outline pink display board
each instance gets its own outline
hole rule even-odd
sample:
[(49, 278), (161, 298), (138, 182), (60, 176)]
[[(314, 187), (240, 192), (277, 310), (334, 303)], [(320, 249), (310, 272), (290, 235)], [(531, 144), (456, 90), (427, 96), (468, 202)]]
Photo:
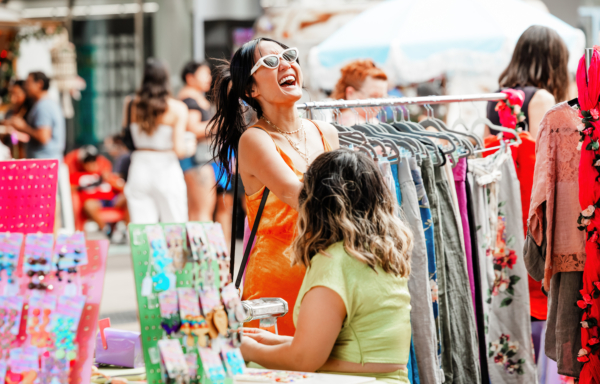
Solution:
[(18, 232), (26, 234), (39, 232), (46, 233), (52, 233), (54, 228), (58, 172), (58, 160), (36, 160), (24, 160), (0, 161), (0, 232)]
[[(79, 325), (76, 340), (79, 346), (78, 357), (72, 369), (69, 384), (86, 384), (90, 382), (91, 376), (91, 368), (93, 361), (95, 346), (95, 338), (105, 275), (109, 240), (87, 240), (86, 245), (88, 256), (88, 264), (79, 267), (79, 271), (73, 279), (82, 289), (82, 293), (87, 297)], [(25, 299), (23, 315), (21, 321), (19, 334), (14, 342), (12, 347), (27, 346), (29, 341), (26, 330), (29, 295), (31, 291), (27, 289), (27, 276), (21, 276), (20, 293)], [(67, 284), (66, 280), (59, 282), (53, 273), (46, 277), (45, 282), (53, 287), (52, 292), (58, 296), (62, 294)], [(5, 278), (0, 283), (0, 290), (4, 288)]]

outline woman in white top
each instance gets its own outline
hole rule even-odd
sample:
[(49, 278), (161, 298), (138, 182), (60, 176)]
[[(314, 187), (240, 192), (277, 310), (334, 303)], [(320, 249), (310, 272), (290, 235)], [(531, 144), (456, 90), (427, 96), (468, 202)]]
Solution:
[(133, 100), (125, 99), (124, 114), (124, 126), (129, 121), (133, 140), (136, 150), (132, 153), (130, 169), (125, 191), (132, 223), (145, 223), (172, 222), (177, 223), (186, 222), (188, 218), (186, 186), (183, 173), (178, 160), (185, 157), (184, 138), (188, 116), (188, 109), (184, 103), (171, 97), (169, 89), (168, 73), (164, 65), (155, 59), (149, 59), (145, 67), (142, 85)]

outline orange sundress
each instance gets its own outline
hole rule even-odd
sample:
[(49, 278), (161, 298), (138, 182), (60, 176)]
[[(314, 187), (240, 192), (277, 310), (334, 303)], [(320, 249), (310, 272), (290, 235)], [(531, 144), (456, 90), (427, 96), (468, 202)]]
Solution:
[[(291, 244), (296, 234), (297, 211), (282, 201), (271, 191), (266, 202), (256, 236), (255, 245), (252, 251), (247, 265), (242, 300), (250, 300), (267, 297), (279, 297), (287, 301), (289, 310), (288, 314), (278, 320), (278, 330), (280, 335), (294, 336), (295, 330), (292, 313), (306, 271), (304, 267), (296, 265), (292, 267), (291, 260), (283, 253)], [(250, 196), (246, 195), (248, 226), (252, 228), (264, 191), (264, 185), (260, 190)], [(301, 182), (303, 179), (303, 173), (297, 170), (288, 156), (275, 143), (276, 149), (285, 162), (296, 174)], [(317, 124), (312, 122), (320, 132), (325, 152), (333, 150)], [(245, 323), (245, 326), (258, 327), (258, 321)]]

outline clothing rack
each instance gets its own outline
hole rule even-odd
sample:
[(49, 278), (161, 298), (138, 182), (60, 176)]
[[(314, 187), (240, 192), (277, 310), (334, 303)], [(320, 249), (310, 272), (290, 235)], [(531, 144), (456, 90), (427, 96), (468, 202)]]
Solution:
[(487, 94), (474, 94), (458, 96), (454, 95), (440, 96), (410, 97), (373, 99), (353, 100), (335, 100), (311, 102), (302, 103), (295, 106), (299, 109), (309, 111), (316, 109), (329, 109), (352, 108), (377, 107), (408, 105), (428, 105), (449, 103), (462, 102), (491, 101), (498, 101), (507, 99), (507, 95), (503, 93), (489, 93)]
[[(312, 118), (312, 110), (323, 109), (336, 109), (359, 108), (380, 107), (410, 105), (428, 105), (461, 102), (492, 101), (506, 100), (507, 95), (503, 93), (489, 93), (485, 94), (474, 94), (458, 96), (454, 95), (442, 96), (410, 97), (354, 100), (333, 100), (301, 103), (295, 106), (300, 110), (306, 110), (309, 118)], [(482, 337), (485, 333), (483, 308), (482, 285), (478, 273), (474, 276), (475, 282), (476, 320), (477, 333)], [(479, 349), (480, 363), (482, 382), (489, 381), (489, 370), (487, 360), (487, 347), (484, 342), (479, 342)], [(479, 271), (480, 269), (479, 261), (476, 259), (472, 260), (474, 270)], [(484, 148), (473, 153), (479, 153), (496, 149), (501, 147), (491, 148)], [(505, 144), (510, 145), (515, 143)]]

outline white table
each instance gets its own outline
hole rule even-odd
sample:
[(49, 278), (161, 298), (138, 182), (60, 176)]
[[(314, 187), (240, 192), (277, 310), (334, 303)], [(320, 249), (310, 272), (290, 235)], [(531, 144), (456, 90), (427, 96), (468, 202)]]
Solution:
[[(329, 374), (311, 373), (311, 378), (299, 381), (299, 384), (358, 384), (375, 383), (376, 379), (372, 377), (353, 376)], [(248, 381), (235, 377), (235, 384), (247, 384), (270, 383), (266, 381)], [(246, 368), (250, 372), (270, 371), (269, 370), (250, 368)]]

